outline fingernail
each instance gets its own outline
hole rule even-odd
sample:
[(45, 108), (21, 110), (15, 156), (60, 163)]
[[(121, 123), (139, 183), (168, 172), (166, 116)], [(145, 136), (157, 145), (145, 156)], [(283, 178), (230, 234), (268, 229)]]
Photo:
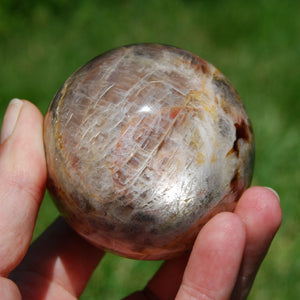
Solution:
[(268, 189), (275, 194), (276, 198), (277, 197), (279, 202), (280, 202), (280, 198), (278, 193), (272, 188), (268, 187), (264, 187)]
[(16, 98), (11, 100), (8, 106), (5, 114), (4, 117), (1, 130), (1, 143), (2, 143), (11, 136), (16, 126), (18, 118), (20, 114), (23, 104), (22, 100)]

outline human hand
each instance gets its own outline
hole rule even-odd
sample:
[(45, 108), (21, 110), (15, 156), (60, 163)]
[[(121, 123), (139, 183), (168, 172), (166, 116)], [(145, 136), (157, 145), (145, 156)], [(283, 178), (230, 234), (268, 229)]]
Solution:
[[(57, 219), (33, 245), (29, 247), (31, 241), (37, 215), (44, 194), (46, 182), (46, 168), (43, 145), (42, 133), (43, 119), (41, 114), (34, 105), (26, 101), (17, 100), (10, 103), (5, 115), (1, 132), (0, 163), (0, 299), (7, 300), (26, 299), (34, 300), (49, 299), (77, 299), (83, 291), (93, 271), (105, 253), (90, 245), (76, 234), (61, 218)], [(205, 225), (199, 234), (190, 255), (165, 262), (144, 290), (127, 297), (126, 300), (143, 299), (246, 299), (258, 269), (281, 222), (281, 211), (278, 198), (269, 188), (253, 187), (244, 192), (233, 214), (228, 212), (218, 214)]]

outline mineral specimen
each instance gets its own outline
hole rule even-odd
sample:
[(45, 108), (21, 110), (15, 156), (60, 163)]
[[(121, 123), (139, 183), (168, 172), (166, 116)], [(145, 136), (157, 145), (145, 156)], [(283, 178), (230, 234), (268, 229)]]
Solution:
[(190, 249), (199, 230), (212, 216), (221, 211), (231, 211), (244, 190), (250, 183), (253, 169), (254, 141), (250, 122), (240, 97), (226, 78), (214, 66), (190, 52), (174, 47), (155, 44), (138, 44), (119, 48), (96, 57), (70, 76), (53, 99), (45, 118), (44, 138), (48, 171), (48, 188), (60, 212), (75, 231), (96, 246), (129, 258), (142, 259), (167, 259), (181, 254)]

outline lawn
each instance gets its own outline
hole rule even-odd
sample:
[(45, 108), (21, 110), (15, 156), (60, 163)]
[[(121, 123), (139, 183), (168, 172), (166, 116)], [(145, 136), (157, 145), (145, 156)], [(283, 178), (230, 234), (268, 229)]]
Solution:
[[(228, 77), (243, 99), (253, 124), (256, 140), (256, 160), (253, 184), (273, 187), (280, 194), (283, 213), (283, 223), (260, 270), (249, 298), (255, 300), (276, 299), (298, 299), (300, 294), (300, 184), (300, 141), (299, 137), (300, 93), (300, 2), (291, 0), (248, 1), (220, 0), (150, 0), (71, 1), (63, 0), (33, 1), (2, 0), (0, 6), (0, 122), (10, 99), (16, 97), (32, 100), (44, 114), (55, 92), (70, 74), (87, 61), (105, 51), (122, 45), (143, 42), (155, 42), (174, 45), (192, 51), (212, 63)], [(143, 286), (159, 266), (161, 262), (141, 262), (107, 255), (96, 270), (81, 299), (120, 299), (132, 291)], [(47, 194), (42, 205), (36, 228), (35, 238), (59, 215)]]

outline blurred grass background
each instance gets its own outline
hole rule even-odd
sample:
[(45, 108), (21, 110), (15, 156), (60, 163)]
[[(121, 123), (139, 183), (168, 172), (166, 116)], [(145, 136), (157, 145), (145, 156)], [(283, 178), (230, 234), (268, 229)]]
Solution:
[[(228, 0), (201, 1), (191, 0), (151, 0), (147, 1), (133, 0), (82, 1), (52, 0), (43, 1), (1, 0), (0, 11), (0, 122), (10, 98), (18, 97), (32, 100), (44, 114), (54, 94), (67, 77), (80, 66), (98, 54), (121, 45), (142, 42), (155, 42), (174, 45), (192, 51), (215, 65), (229, 78), (243, 99), (253, 123), (256, 139), (256, 164), (253, 184), (274, 187), (280, 195), (284, 217), (282, 226), (259, 272), (249, 299), (300, 299), (300, 239), (299, 235), (300, 221), (300, 174), (299, 170), (300, 162), (299, 116), (300, 112), (300, 2), (291, 0), (240, 1)], [(161, 262), (140, 262), (107, 255), (96, 270), (81, 299), (119, 299), (136, 289), (142, 288), (159, 266)], [(46, 194), (38, 219), (35, 238), (59, 215)]]

